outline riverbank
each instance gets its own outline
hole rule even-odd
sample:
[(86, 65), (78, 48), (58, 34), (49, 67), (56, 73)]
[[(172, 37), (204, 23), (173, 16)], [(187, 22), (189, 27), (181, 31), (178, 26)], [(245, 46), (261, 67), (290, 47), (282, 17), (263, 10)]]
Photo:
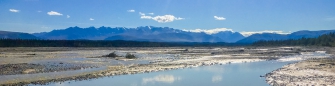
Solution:
[[(278, 59), (284, 56), (298, 55), (300, 52), (315, 51), (314, 49), (299, 47), (226, 47), (218, 47), (214, 48), (202, 47), (169, 47), (165, 48), (90, 48), (50, 48), (48, 52), (43, 50), (48, 50), (48, 48), (30, 48), (2, 48), (0, 55), (0, 66), (0, 70), (6, 69), (8, 71), (0, 71), (0, 83), (2, 85), (16, 85), (39, 84), (46, 84), (54, 82), (60, 82), (70, 80), (84, 80), (97, 78), (101, 77), (121, 75), (130, 74), (145, 73), (193, 67), (215, 65), (219, 65), (235, 63), (253, 62)], [(119, 60), (111, 58), (90, 58), (93, 57), (97, 57), (109, 54), (109, 53), (114, 52), (122, 57), (127, 53), (133, 54), (138, 58), (133, 60)], [(18, 72), (12, 72), (16, 69), (20, 69)], [(26, 66), (22, 66), (22, 64), (29, 64)], [(30, 79), (24, 79), (28, 77)]]
[(273, 86), (334, 86), (335, 84), (335, 59), (333, 55), (331, 58), (320, 58), (310, 59), (308, 60), (295, 63), (284, 66), (282, 68), (275, 70), (270, 73), (266, 74), (266, 78), (267, 82), (268, 83)]

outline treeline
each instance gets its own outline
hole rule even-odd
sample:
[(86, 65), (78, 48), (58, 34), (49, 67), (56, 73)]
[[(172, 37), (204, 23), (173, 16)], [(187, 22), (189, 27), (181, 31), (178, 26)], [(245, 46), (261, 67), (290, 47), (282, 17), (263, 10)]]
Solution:
[(0, 47), (171, 47), (188, 46), (192, 47), (209, 46), (236, 46), (245, 45), (243, 44), (228, 43), (220, 42), (216, 43), (212, 43), (206, 42), (208, 43), (187, 42), (151, 42), (133, 41), (129, 41), (117, 40), (113, 41), (103, 40), (50, 40), (30, 39), (0, 39)]
[(316, 38), (304, 38), (293, 40), (295, 39), (283, 40), (277, 40), (263, 41), (265, 40), (258, 41), (252, 44), (255, 46), (324, 46), (335, 47), (335, 33), (327, 33), (329, 34), (325, 34), (320, 36)]

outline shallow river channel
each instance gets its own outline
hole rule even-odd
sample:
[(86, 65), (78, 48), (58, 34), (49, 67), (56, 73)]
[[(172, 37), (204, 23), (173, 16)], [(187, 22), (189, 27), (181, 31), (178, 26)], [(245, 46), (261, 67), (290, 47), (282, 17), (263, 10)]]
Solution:
[(105, 77), (101, 78), (82, 81), (71, 81), (52, 83), (46, 86), (270, 86), (266, 82), (264, 77), (259, 77), (264, 75), (270, 72), (283, 66), (284, 65), (292, 62), (265, 61), (260, 61), (262, 62), (240, 63), (227, 64), (221, 65), (205, 66), (192, 68), (188, 68), (175, 70), (155, 72), (138, 74), (130, 75), (124, 75), (109, 77)]

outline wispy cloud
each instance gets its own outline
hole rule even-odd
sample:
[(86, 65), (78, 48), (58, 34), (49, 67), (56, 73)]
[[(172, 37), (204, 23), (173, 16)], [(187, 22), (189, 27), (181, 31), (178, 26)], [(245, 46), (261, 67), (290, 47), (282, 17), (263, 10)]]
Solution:
[(143, 16), (147, 14), (151, 15), (155, 15), (154, 14), (153, 12), (149, 13), (145, 13), (139, 12), (140, 15)]
[(147, 13), (150, 15), (154, 15), (154, 13)]
[(214, 16), (215, 20), (226, 20), (226, 18), (217, 16)]
[(256, 34), (269, 33), (283, 34), (290, 34), (290, 32), (277, 31), (265, 30), (263, 31), (259, 31), (245, 32), (247, 31), (240, 32), (243, 36), (247, 37), (251, 35)]
[(68, 16), (67, 14), (67, 18), (70, 18), (69, 14)]
[(49, 15), (61, 16), (64, 15), (60, 13), (55, 11), (51, 11), (46, 13)]
[(40, 11), (36, 11), (39, 13), (43, 12), (39, 10)]
[(144, 19), (151, 19), (156, 21), (160, 23), (163, 23), (172, 22), (176, 20), (182, 20), (185, 18), (178, 17), (172, 16), (174, 15), (170, 15), (156, 16), (148, 16), (144, 13), (140, 12), (139, 13), (141, 17), (139, 18)]
[(91, 18), (89, 20), (93, 21), (95, 19)]
[(185, 18), (178, 17), (174, 19), (178, 20), (183, 20)]
[(138, 13), (142, 16), (145, 16), (145, 13), (140, 12)]
[(328, 21), (335, 21), (335, 17), (329, 17), (324, 20)]
[(146, 16), (144, 15), (139, 18), (144, 19), (152, 19), (152, 17), (150, 16)]
[(9, 9), (10, 12), (19, 12), (20, 10), (13, 9)]
[(135, 10), (131, 9), (132, 10), (127, 10), (127, 12), (135, 12)]
[(229, 31), (234, 32), (232, 29), (224, 28), (217, 28), (213, 29), (206, 29), (208, 30), (201, 29), (187, 30), (183, 30), (186, 31), (193, 32), (197, 32), (198, 33), (203, 32), (207, 34), (214, 34), (225, 31)]

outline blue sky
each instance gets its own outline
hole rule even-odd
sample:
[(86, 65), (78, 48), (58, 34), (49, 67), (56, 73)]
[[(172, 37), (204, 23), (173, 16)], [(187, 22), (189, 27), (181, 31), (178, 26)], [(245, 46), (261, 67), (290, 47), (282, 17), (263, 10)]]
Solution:
[(25, 32), (31, 33), (38, 32), (50, 31), (54, 29), (63, 29), (74, 26), (85, 27), (93, 26), (98, 27), (102, 26), (117, 27), (128, 27), (149, 26), (167, 27), (190, 30), (199, 29), (207, 30), (211, 29), (220, 28), (232, 29), (233, 31), (242, 32), (275, 31), (283, 31), (283, 33), (301, 30), (324, 30), (335, 29), (335, 0), (0, 0), (0, 30), (10, 31)]

